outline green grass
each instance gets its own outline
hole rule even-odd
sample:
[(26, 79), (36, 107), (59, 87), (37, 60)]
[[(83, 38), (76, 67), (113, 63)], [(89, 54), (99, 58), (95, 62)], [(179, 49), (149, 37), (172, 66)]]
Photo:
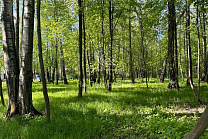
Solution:
[[(190, 87), (186, 87), (183, 82), (180, 82), (180, 91), (167, 89), (168, 80), (166, 80), (164, 84), (157, 84), (155, 79), (150, 79), (149, 88), (146, 88), (146, 84), (141, 82), (141, 80), (136, 80), (137, 83), (131, 84), (129, 80), (125, 81), (117, 80), (117, 83), (113, 85), (113, 90), (110, 92), (106, 91), (102, 85), (96, 85), (87, 88), (88, 92), (84, 94), (82, 98), (78, 98), (77, 80), (70, 80), (68, 85), (57, 85), (48, 84), (48, 91), (50, 99), (51, 115), (51, 122), (47, 124), (45, 116), (41, 117), (35, 117), (34, 119), (24, 118), (17, 116), (4, 122), (3, 117), (7, 110), (0, 104), (0, 138), (6, 139), (4, 138), (14, 139), (18, 138), (25, 139), (38, 139), (51, 138), (58, 139), (67, 138), (71, 139), (106, 138), (108, 139), (115, 138), (168, 138), (172, 139), (179, 138), (183, 138), (191, 129), (196, 122), (201, 112), (205, 107), (204, 105), (197, 107)], [(41, 83), (35, 82), (33, 85), (33, 103), (36, 109), (44, 113), (44, 102)], [(201, 92), (201, 100), (206, 104), (208, 101), (208, 91), (205, 83), (202, 83)], [(3, 84), (3, 90), (6, 103), (8, 101), (5, 82)], [(201, 138), (208, 139), (208, 134), (207, 130)]]

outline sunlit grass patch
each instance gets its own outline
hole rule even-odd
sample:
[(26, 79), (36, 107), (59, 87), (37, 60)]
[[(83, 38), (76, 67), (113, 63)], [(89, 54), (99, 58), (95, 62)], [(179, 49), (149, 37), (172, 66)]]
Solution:
[[(70, 80), (68, 85), (64, 85), (59, 82), (59, 85), (47, 84), (50, 101), (51, 115), (51, 122), (47, 124), (45, 117), (36, 117), (33, 119), (23, 118), (19, 116), (6, 121), (1, 120), (3, 116), (6, 112), (6, 107), (0, 106), (0, 138), (71, 138), (81, 138), (79, 139), (88, 138), (181, 138), (185, 136), (195, 123), (205, 106), (201, 106), (197, 107), (190, 87), (183, 85), (181, 85), (180, 91), (167, 89), (168, 80), (166, 80), (164, 84), (157, 84), (157, 79), (150, 79), (149, 87), (147, 89), (146, 83), (136, 79), (136, 84), (131, 84), (131, 80), (121, 81), (119, 78), (113, 86), (112, 92), (108, 92), (103, 85), (99, 85), (95, 84), (91, 87), (88, 86), (86, 95), (83, 92), (83, 97), (78, 99), (78, 93), (77, 80)], [(35, 82), (33, 85), (33, 104), (36, 109), (44, 113), (45, 105), (42, 90), (42, 86), (40, 82)], [(206, 97), (208, 93), (206, 89), (205, 83), (202, 83), (201, 92), (201, 100), (206, 103), (208, 102)], [(4, 95), (6, 104), (8, 100), (5, 83), (4, 84)], [(202, 138), (208, 137), (207, 131)]]

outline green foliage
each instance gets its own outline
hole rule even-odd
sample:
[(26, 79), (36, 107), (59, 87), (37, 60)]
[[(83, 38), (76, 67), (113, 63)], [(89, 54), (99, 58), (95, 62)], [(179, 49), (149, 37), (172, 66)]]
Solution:
[[(123, 81), (119, 80), (114, 85), (113, 92), (107, 92), (102, 85), (96, 85), (92, 87), (88, 87), (88, 93), (81, 98), (77, 97), (78, 88), (77, 87), (77, 80), (70, 80), (68, 85), (63, 85), (55, 86), (51, 84), (48, 84), (48, 91), (50, 100), (51, 114), (51, 123), (46, 123), (45, 116), (32, 118), (17, 116), (6, 121), (1, 120), (6, 111), (6, 106), (5, 108), (0, 105), (0, 138), (58, 138), (183, 138), (190, 130), (197, 120), (205, 106), (196, 107), (194, 98), (190, 87), (181, 86), (181, 91), (164, 89), (167, 85), (168, 81), (167, 79), (164, 84), (157, 84), (155, 79), (150, 79), (149, 88), (144, 87), (147, 86), (138, 79), (136, 84), (131, 84), (129, 80)], [(44, 113), (44, 99), (42, 94), (41, 83), (35, 82), (33, 85), (33, 101), (35, 108)], [(201, 91), (201, 98), (203, 102), (207, 102), (207, 89), (205, 84), (202, 84)], [(5, 81), (3, 84), (3, 90), (6, 101), (7, 101), (6, 88)], [(207, 130), (201, 138), (207, 138), (208, 136)], [(194, 109), (197, 111), (190, 111)]]

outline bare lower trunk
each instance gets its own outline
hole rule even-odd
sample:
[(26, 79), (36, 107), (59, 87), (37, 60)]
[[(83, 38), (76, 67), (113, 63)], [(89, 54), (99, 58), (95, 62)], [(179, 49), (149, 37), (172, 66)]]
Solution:
[[(200, 80), (205, 81), (207, 81), (208, 83), (208, 80), (206, 76), (207, 72), (207, 54), (208, 56), (207, 51), (207, 47), (206, 49), (207, 46), (206, 37), (207, 39), (206, 34), (206, 16), (204, 11), (202, 15), (203, 15), (203, 26), (202, 33), (203, 37), (202, 35), (203, 39), (203, 60), (202, 73), (203, 71), (202, 75), (202, 79)], [(203, 10), (205, 10), (204, 5), (203, 6)]]
[(13, 1), (11, 0), (1, 0), (1, 4), (2, 10), (1, 14), (2, 24), (2, 32), (3, 40), (4, 60), (4, 66), (5, 70), (7, 87), (8, 95), (8, 104), (7, 109), (6, 118), (11, 117), (19, 112), (18, 109), (18, 85), (19, 77), (18, 79), (19, 74), (18, 73), (19, 69), (19, 65), (17, 59), (17, 52), (15, 46), (15, 35), (14, 31), (13, 12)]
[(38, 42), (39, 58), (40, 65), (41, 71), (41, 76), (43, 91), (43, 93), (45, 101), (45, 105), (46, 117), (47, 121), (50, 121), (50, 109), (49, 100), (47, 88), (45, 75), (44, 66), (43, 60), (42, 49), (42, 45), (41, 30), (40, 15), (40, 8), (41, 0), (38, 0), (37, 3), (37, 26)]
[(0, 76), (0, 93), (2, 105), (5, 106), (4, 98), (2, 90), (2, 81)]
[(64, 84), (68, 84), (68, 83), (66, 75), (65, 65), (64, 54), (62, 46), (62, 43), (60, 39), (60, 53), (61, 59), (60, 57), (61, 66), (62, 76), (60, 77), (63, 77), (64, 83)]
[(160, 76), (160, 83), (164, 83), (165, 76), (166, 72), (167, 63), (167, 59), (165, 55), (165, 58), (163, 59), (165, 59), (163, 64), (163, 68)]
[(82, 1), (80, 0), (78, 0), (79, 12), (79, 50), (78, 61), (79, 69), (78, 67), (79, 71), (79, 89), (78, 96), (81, 97), (82, 97), (83, 83), (83, 78), (82, 63)]
[(58, 46), (56, 44), (56, 56), (55, 60), (56, 74), (56, 85), (60, 84), (58, 82), (59, 78), (58, 67)]
[(170, 0), (172, 1), (168, 2), (168, 9), (169, 13), (168, 20), (168, 56), (169, 72), (169, 83), (168, 88), (172, 89), (174, 88), (178, 88), (176, 73), (174, 66), (174, 52), (175, 36), (175, 18), (174, 20), (175, 14), (175, 9), (174, 0)]
[(55, 76), (55, 67), (53, 68), (52, 77), (52, 81), (54, 84)]
[(131, 83), (134, 83), (135, 82), (134, 77), (133, 64), (133, 57), (131, 45), (131, 16), (129, 16), (129, 40), (130, 54), (129, 61), (130, 71)]
[(112, 54), (113, 44), (113, 30), (112, 26), (113, 28), (112, 22), (113, 24), (112, 20), (113, 22), (113, 15), (112, 8), (112, 4), (111, 0), (109, 2), (109, 24), (110, 38), (110, 47), (109, 51), (110, 49), (109, 60), (110, 60), (109, 63), (110, 72), (109, 79), (108, 91), (111, 91), (112, 90), (112, 86), (113, 82), (112, 84), (113, 78), (113, 58)]
[(199, 139), (199, 138), (204, 132), (207, 128), (208, 126), (208, 109), (207, 107), (199, 120), (198, 120), (196, 124), (193, 128), (188, 134), (189, 135), (186, 135), (185, 139)]
[(33, 107), (32, 98), (32, 76), (33, 78), (32, 69), (32, 61), (33, 45), (33, 41), (34, 21), (34, 1), (32, 0), (26, 0), (28, 1), (24, 1), (23, 12), (23, 28), (21, 40), (21, 65), (20, 69), (19, 86), (19, 113), (20, 115), (29, 114), (41, 114)]
[(83, 35), (84, 39), (84, 48), (83, 52), (84, 50), (83, 57), (83, 61), (84, 67), (83, 65), (84, 69), (84, 93), (88, 92), (87, 91), (87, 73), (86, 69), (87, 71), (86, 66), (86, 37), (85, 22), (85, 15), (83, 11), (83, 33), (84, 37)]

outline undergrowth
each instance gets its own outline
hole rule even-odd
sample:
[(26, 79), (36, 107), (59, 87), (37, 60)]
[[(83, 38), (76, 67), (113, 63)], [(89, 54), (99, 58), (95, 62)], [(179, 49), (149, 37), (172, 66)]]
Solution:
[[(69, 81), (69, 85), (63, 85), (60, 81), (58, 86), (51, 84), (47, 84), (50, 101), (51, 115), (51, 122), (47, 124), (45, 116), (41, 117), (36, 117), (33, 119), (17, 116), (4, 122), (2, 116), (6, 113), (6, 107), (0, 106), (0, 138), (10, 138), (32, 139), (63, 138), (75, 139), (102, 138), (149, 138), (154, 139), (161, 138), (183, 138), (192, 128), (203, 111), (208, 100), (207, 96), (208, 94), (206, 84), (202, 82), (201, 93), (201, 99), (204, 103), (204, 105), (197, 106), (190, 87), (186, 87), (183, 82), (180, 82), (180, 91), (167, 89), (168, 81), (166, 80), (164, 84), (160, 84), (156, 83), (156, 79), (150, 79), (149, 88), (146, 88), (146, 84), (141, 82), (141, 80), (136, 80), (136, 84), (131, 84), (129, 80), (124, 81), (118, 80), (113, 86), (112, 92), (106, 91), (103, 85), (96, 84), (93, 86), (87, 88), (87, 92), (82, 98), (78, 98), (78, 93), (77, 80), (73, 80)], [(41, 83), (35, 82), (33, 85), (33, 103), (36, 109), (44, 113), (44, 109), (45, 109)], [(4, 81), (3, 86), (4, 97), (6, 102), (8, 101), (5, 82)], [(208, 134), (207, 130), (201, 138), (208, 138)]]

